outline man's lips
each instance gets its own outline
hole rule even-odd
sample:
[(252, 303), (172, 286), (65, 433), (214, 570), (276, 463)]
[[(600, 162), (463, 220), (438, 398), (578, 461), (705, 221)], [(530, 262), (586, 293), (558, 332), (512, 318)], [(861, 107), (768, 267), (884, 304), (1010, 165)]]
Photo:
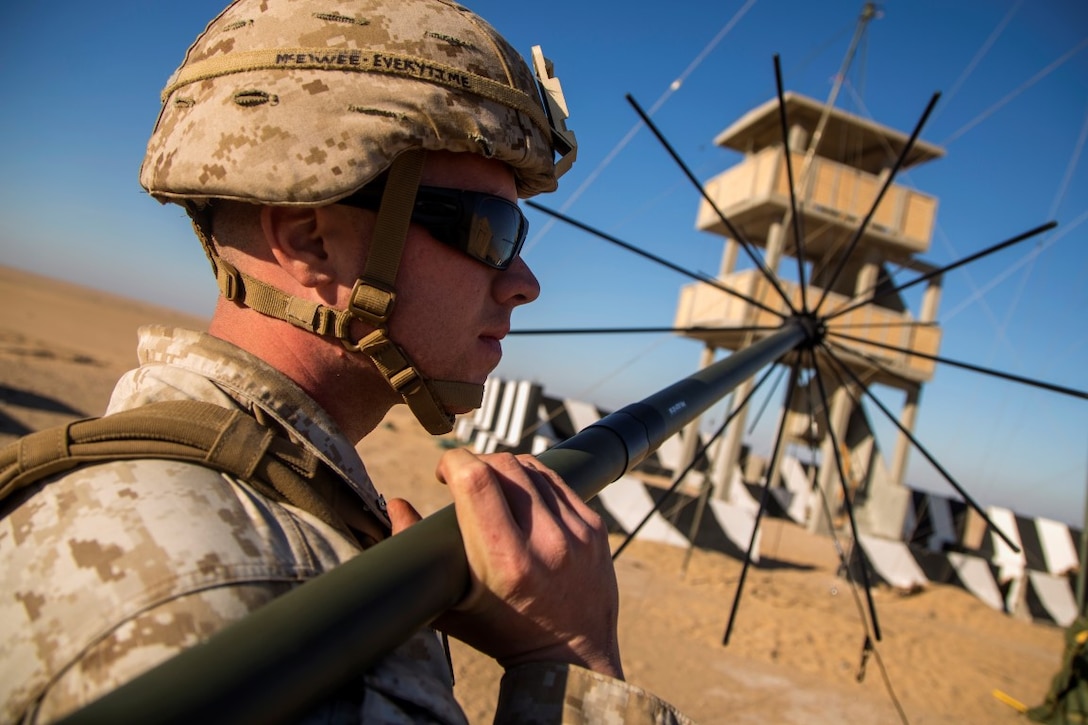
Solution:
[(490, 330), (480, 334), (478, 339), (483, 343), (499, 357), (502, 355), (502, 346), (501, 342), (505, 337), (510, 329), (507, 328)]
[(501, 342), (509, 333), (510, 329), (509, 325), (505, 325), (500, 327), (490, 328), (479, 335), (480, 339), (491, 339)]

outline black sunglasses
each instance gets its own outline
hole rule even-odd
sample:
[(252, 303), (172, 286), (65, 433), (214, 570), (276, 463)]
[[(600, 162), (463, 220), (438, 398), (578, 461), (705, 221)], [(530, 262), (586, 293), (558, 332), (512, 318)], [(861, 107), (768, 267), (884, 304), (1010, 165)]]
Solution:
[[(428, 186), (419, 186), (410, 220), (424, 227), (437, 240), (464, 253), (490, 267), (501, 270), (506, 270), (520, 252), (527, 234), (528, 222), (517, 204), (501, 197), (481, 192)], [(371, 184), (337, 203), (364, 209), (378, 210), (384, 186)]]

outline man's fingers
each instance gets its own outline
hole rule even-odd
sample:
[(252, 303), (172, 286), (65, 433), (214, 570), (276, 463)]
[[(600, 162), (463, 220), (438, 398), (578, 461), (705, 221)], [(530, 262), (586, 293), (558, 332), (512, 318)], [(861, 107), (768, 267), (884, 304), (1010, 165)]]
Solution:
[(517, 555), (521, 548), (521, 534), (509, 507), (501, 485), (498, 481), (492, 468), (472, 453), (463, 449), (454, 449), (445, 453), (439, 462), (436, 474), (439, 480), (448, 486), (454, 502), (457, 520), (461, 531), (472, 576), (472, 585), (469, 593), (456, 609), (472, 607), (492, 585), (488, 581), (492, 575), (495, 560)]
[(559, 475), (533, 457), (527, 455), (519, 457), (525, 466), (535, 472), (537, 489), (560, 525), (581, 541), (586, 542), (594, 529), (603, 528), (603, 523), (597, 513), (574, 492), (562, 479)]
[(387, 500), (387, 510), (392, 526), (392, 532), (394, 535), (405, 530), (422, 519), (422, 517), (410, 503), (404, 499), (396, 498)]
[(506, 667), (533, 661), (571, 662), (614, 676), (622, 676), (615, 633), (618, 598), (606, 532), (599, 517), (554, 472), (531, 456), (504, 454), (477, 455), (462, 449), (448, 451), (440, 460), (436, 474), (452, 493), (473, 581), (468, 595), (442, 618), (443, 629), (498, 659)]
[(548, 469), (537, 462), (534, 457), (527, 455), (518, 455), (519, 465), (524, 467), (524, 475), (528, 478), (536, 497), (546, 506), (554, 518), (558, 521), (563, 519), (563, 505), (557, 496), (554, 483), (560, 479)]
[(494, 529), (515, 524), (502, 489), (496, 480), (492, 468), (477, 456), (464, 449), (452, 449), (444, 454), (440, 460), (436, 472), (437, 479), (448, 486), (457, 508), (458, 519), (463, 529), (469, 524), (476, 530)]

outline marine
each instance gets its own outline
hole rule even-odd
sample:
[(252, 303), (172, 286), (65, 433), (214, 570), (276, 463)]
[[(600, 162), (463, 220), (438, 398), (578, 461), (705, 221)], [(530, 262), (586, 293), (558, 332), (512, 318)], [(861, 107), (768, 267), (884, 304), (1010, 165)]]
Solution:
[[(532, 68), (483, 18), (448, 0), (379, 0), (362, 4), (345, 0), (236, 0), (207, 25), (167, 83), (139, 177), (150, 197), (185, 209), (217, 282), (220, 296), (206, 332), (149, 325), (139, 332), (139, 367), (120, 378), (106, 411), (105, 421), (172, 402), (244, 416), (288, 462), (315, 475), (270, 486), (253, 471), (263, 454), (249, 443), (223, 447), (239, 469), (157, 455), (109, 458), (29, 482), (0, 502), (0, 722), (42, 723), (58, 720), (231, 625), (283, 594), (417, 524), (419, 515), (407, 500), (383, 498), (355, 447), (395, 405), (407, 405), (424, 429), (440, 435), (478, 405), (516, 308), (537, 299), (540, 285), (520, 253), (528, 226), (516, 200), (553, 190), (577, 152), (560, 86), (539, 49), (532, 52)], [(506, 722), (686, 722), (672, 706), (625, 680), (617, 637), (618, 591), (604, 523), (557, 475), (532, 456), (484, 455), (456, 449), (444, 453), (435, 476), (451, 492), (471, 574), (463, 600), (372, 667), (353, 674), (331, 694), (283, 716), (293, 721), (462, 723), (466, 719), (455, 697), (443, 637), (454, 636), (495, 659), (505, 669), (495, 719)], [(350, 66), (360, 47), (391, 61), (390, 72), (366, 73)], [(452, 68), (440, 78), (426, 68)]]

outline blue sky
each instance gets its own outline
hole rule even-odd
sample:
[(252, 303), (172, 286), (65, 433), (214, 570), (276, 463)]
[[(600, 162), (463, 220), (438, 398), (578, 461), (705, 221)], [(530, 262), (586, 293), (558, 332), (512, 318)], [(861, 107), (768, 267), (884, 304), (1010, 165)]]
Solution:
[[(1084, 390), (1088, 335), (1088, 167), (1082, 159), (1088, 125), (1088, 6), (1077, 0), (894, 0), (881, 4), (839, 100), (840, 107), (909, 132), (935, 90), (944, 94), (921, 137), (946, 148), (947, 157), (912, 171), (899, 181), (939, 197), (938, 228), (926, 260), (942, 265), (1053, 218), (1059, 230), (947, 277), (941, 309), (944, 355)], [(713, 137), (744, 112), (775, 96), (772, 55), (780, 54), (787, 89), (824, 99), (846, 51), (862, 4), (856, 1), (734, 0), (727, 2), (552, 2), (545, 5), (482, 0), (470, 4), (524, 52), (540, 43), (563, 83), (580, 147), (579, 161), (554, 195), (537, 200), (692, 270), (714, 273), (720, 264), (721, 240), (693, 230), (697, 194), (646, 129), (634, 132), (638, 118), (623, 96), (636, 98), (699, 178), (708, 179), (738, 161), (738, 155), (713, 146)], [(105, 3), (54, 2), (46, 13), (30, 2), (0, 8), (0, 87), (5, 102), (0, 106), (0, 246), (4, 263), (200, 314), (211, 313), (215, 292), (207, 265), (180, 210), (155, 204), (138, 187), (137, 172), (165, 80), (221, 3), (195, 0), (179, 3), (120, 1)], [(916, 434), (978, 499), (1079, 524), (1088, 480), (1088, 403), (943, 367), (924, 390)], [(525, 255), (544, 285), (541, 299), (515, 316), (515, 327), (670, 326), (683, 277), (531, 211), (532, 230)], [(549, 392), (616, 407), (645, 396), (696, 369), (701, 345), (669, 335), (511, 337), (499, 375), (541, 381)], [(949, 491), (916, 453), (907, 478), (913, 485)], [(886, 453), (893, 446), (887, 424), (877, 426)], [(770, 411), (755, 433), (757, 447), (765, 441)], [(899, 397), (887, 390), (880, 397), (898, 411)]]

